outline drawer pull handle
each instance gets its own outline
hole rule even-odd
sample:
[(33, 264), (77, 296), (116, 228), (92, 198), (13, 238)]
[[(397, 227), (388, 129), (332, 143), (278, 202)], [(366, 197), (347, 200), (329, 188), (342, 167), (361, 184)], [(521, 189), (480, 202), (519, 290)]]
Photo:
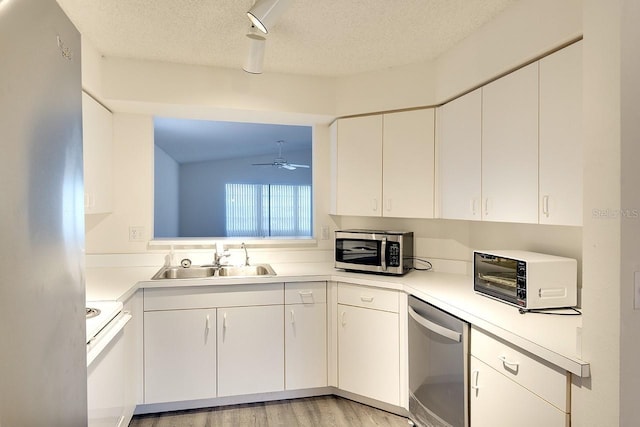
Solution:
[(300, 292), (299, 290), (299, 295), (302, 302), (306, 304), (313, 303), (314, 301), (314, 295), (312, 290), (301, 290)]
[(508, 367), (512, 368), (516, 370), (519, 366), (519, 363), (512, 361), (509, 360), (505, 357), (507, 356), (498, 356), (498, 358), (502, 363)]
[(210, 329), (210, 316), (208, 315), (206, 316), (206, 320), (205, 329), (207, 333)]
[(341, 314), (341, 322), (342, 326), (345, 326), (346, 324), (346, 312), (343, 311)]
[(472, 375), (473, 381), (472, 379), (471, 389), (476, 391), (476, 395), (480, 387), (478, 384), (479, 376), (479, 370), (474, 370), (473, 372), (472, 370)]
[(361, 296), (361, 301), (366, 302), (373, 302), (374, 298), (373, 296)]
[(224, 313), (223, 318), (223, 329), (225, 329), (226, 330), (228, 326), (227, 319), (227, 313)]

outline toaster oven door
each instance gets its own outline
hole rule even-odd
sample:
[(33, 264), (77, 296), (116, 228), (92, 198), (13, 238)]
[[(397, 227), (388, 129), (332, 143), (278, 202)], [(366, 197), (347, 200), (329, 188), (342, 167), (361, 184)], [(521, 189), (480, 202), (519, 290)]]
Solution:
[(475, 252), (474, 257), (474, 290), (483, 294), (520, 306), (526, 304), (526, 295), (523, 294), (524, 290), (523, 282), (527, 279), (523, 275), (519, 274), (519, 269), (524, 268), (518, 260), (498, 256), (494, 255)]

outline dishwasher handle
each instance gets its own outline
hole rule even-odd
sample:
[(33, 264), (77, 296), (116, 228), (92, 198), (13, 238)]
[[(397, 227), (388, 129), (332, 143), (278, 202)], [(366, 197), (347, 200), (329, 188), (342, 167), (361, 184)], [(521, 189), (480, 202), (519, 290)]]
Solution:
[(462, 338), (462, 333), (457, 332), (444, 327), (433, 322), (419, 315), (413, 308), (409, 306), (408, 311), (409, 315), (418, 323), (425, 328), (439, 335), (449, 339), (455, 342), (461, 342)]

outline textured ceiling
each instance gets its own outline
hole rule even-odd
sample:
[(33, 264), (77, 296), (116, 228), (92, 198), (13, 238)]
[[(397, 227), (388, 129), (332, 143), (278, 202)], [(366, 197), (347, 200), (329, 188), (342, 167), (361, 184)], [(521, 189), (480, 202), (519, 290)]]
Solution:
[[(345, 75), (426, 61), (434, 58), (454, 45), (517, 0), (294, 0), (267, 37), (264, 71), (327, 76)], [(103, 55), (225, 67), (240, 69), (247, 51), (245, 35), (250, 25), (245, 13), (253, 6), (253, 0), (57, 0), (81, 32)]]

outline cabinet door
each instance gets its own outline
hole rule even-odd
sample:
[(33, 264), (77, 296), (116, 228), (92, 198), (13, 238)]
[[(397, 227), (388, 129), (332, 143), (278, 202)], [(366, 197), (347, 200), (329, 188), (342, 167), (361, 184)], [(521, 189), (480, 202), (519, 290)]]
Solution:
[(471, 423), (473, 427), (517, 426), (522, 427), (561, 427), (568, 426), (570, 415), (566, 414), (515, 382), (507, 378), (471, 355), (470, 405)]
[(538, 223), (538, 63), (536, 62), (489, 84), (483, 88), (482, 169), (483, 219), (492, 221)]
[(481, 186), (482, 108), (482, 90), (478, 89), (472, 92), (446, 104), (439, 108), (437, 112), (438, 123), (437, 128), (439, 161), (439, 209), (441, 218), (471, 220), (481, 220)]
[(84, 92), (82, 96), (83, 122), (83, 154), (85, 197), (85, 213), (89, 214), (96, 213), (107, 213), (112, 211), (113, 187), (112, 181), (113, 143), (113, 134), (112, 113), (105, 108)]
[(383, 216), (411, 218), (433, 218), (434, 212), (434, 109), (423, 109), (413, 111), (383, 114)]
[(334, 160), (336, 173), (336, 214), (341, 215), (372, 216), (381, 216), (382, 212), (382, 115), (377, 115), (343, 119), (338, 120), (337, 133), (337, 146)]
[(279, 391), (284, 390), (284, 352), (283, 305), (271, 306), (235, 307), (218, 309), (218, 396), (228, 396)]
[(327, 386), (327, 340), (326, 303), (317, 303), (313, 304), (295, 304), (285, 306), (285, 390), (291, 390)]
[(198, 309), (192, 310), (158, 311), (144, 313), (144, 355), (145, 403), (172, 402), (216, 397), (216, 309)]
[(564, 225), (582, 225), (582, 185), (583, 181), (582, 124), (582, 42), (578, 42), (545, 58), (540, 61), (540, 102), (539, 145), (540, 155), (539, 159), (540, 187), (539, 213), (540, 223)]
[(400, 405), (399, 356), (399, 321), (398, 314), (394, 313), (338, 304), (338, 385), (340, 389), (395, 405)]

